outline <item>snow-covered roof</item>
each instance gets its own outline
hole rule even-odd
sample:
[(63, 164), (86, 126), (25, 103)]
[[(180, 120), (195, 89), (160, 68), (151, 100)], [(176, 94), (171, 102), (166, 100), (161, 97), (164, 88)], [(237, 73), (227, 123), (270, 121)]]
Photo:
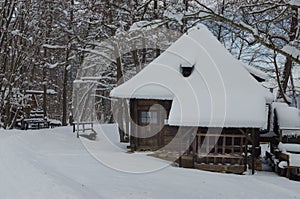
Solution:
[(285, 154), (289, 155), (289, 165), (292, 166), (299, 167), (300, 165), (300, 154), (288, 153)]
[(248, 71), (249, 72), (253, 75), (265, 81), (271, 78), (270, 77), (268, 74), (261, 70), (253, 66), (247, 65), (248, 64), (243, 64), (243, 65)]
[(300, 144), (292, 143), (284, 143), (280, 142), (278, 145), (278, 149), (283, 152), (293, 152), (300, 153)]
[[(156, 59), (135, 76), (126, 82), (111, 91), (111, 97), (122, 98), (174, 100), (173, 101), (168, 120), (169, 125), (215, 127), (255, 127), (260, 128), (264, 126), (266, 120), (265, 103), (269, 103), (273, 100), (273, 96), (255, 80), (245, 68), (242, 63), (235, 59), (204, 25), (200, 25), (191, 29), (180, 38)], [(188, 77), (183, 77), (180, 66), (195, 66), (192, 74)]]
[(286, 129), (284, 128), (291, 129), (300, 129), (300, 110), (294, 107), (289, 107), (287, 104), (283, 103), (276, 103), (275, 107), (276, 113), (278, 120), (278, 124), (281, 129)]
[(284, 144), (280, 142), (278, 146), (278, 149), (282, 152), (289, 156), (289, 166), (295, 166), (299, 167), (300, 165), (300, 144), (291, 143), (284, 143)]

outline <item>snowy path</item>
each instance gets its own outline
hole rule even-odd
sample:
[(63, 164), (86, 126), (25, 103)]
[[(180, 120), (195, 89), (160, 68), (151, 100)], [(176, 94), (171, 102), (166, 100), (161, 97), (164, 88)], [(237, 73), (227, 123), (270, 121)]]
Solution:
[[(105, 137), (98, 128), (99, 135), (95, 143), (84, 139), (76, 139), (70, 128), (57, 128), (52, 130), (32, 131), (0, 131), (0, 199), (41, 199), (80, 198), (84, 199), (105, 198), (223, 198), (239, 199), (256, 198), (300, 198), (300, 183), (291, 181), (271, 173), (261, 172), (254, 176), (229, 175), (177, 168), (168, 166), (167, 162), (140, 154), (131, 154), (125, 153), (125, 146), (116, 142), (118, 136), (114, 134), (114, 126), (103, 126)], [(106, 140), (106, 136), (113, 140), (112, 144)]]

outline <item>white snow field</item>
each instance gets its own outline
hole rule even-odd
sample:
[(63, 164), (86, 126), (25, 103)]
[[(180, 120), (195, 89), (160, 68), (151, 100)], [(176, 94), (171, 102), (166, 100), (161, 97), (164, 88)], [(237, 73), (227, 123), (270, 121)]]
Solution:
[(127, 198), (139, 198), (197, 198), (212, 199), (216, 198), (227, 199), (240, 199), (269, 198), (276, 199), (289, 198), (300, 198), (300, 183), (288, 180), (271, 172), (259, 172), (255, 175), (241, 175), (214, 173), (190, 169), (177, 168), (169, 165), (165, 161), (148, 156), (144, 153), (126, 153), (125, 145), (119, 144), (115, 125), (98, 125), (97, 129), (98, 135), (96, 141), (90, 141), (84, 138), (78, 139), (72, 131), (71, 127), (29, 131), (22, 131), (14, 130), (8, 131), (0, 130), (0, 199), (55, 199), (68, 198), (72, 199)]

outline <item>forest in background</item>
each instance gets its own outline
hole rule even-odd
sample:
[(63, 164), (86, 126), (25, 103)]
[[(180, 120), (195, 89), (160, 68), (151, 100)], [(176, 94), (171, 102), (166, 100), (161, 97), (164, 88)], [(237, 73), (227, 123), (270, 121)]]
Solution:
[[(297, 95), (299, 89), (296, 84), (298, 77), (293, 73), (300, 65), (299, 18), (300, 1), (296, 0), (220, 0), (216, 1), (202, 0), (131, 0), (127, 1), (91, 0), (63, 0), (59, 1), (49, 0), (0, 0), (0, 114), (1, 128), (13, 128), (18, 118), (22, 117), (24, 109), (28, 104), (30, 96), (27, 91), (42, 91), (38, 97), (39, 105), (50, 118), (61, 120), (63, 125), (67, 125), (69, 115), (72, 111), (72, 98), (73, 84), (78, 70), (86, 58), (92, 54), (105, 60), (106, 53), (96, 53), (95, 49), (103, 49), (103, 41), (109, 38), (115, 37), (131, 29), (135, 24), (143, 22), (144, 26), (153, 26), (162, 27), (183, 33), (188, 29), (199, 23), (204, 23), (236, 58), (246, 63), (259, 68), (273, 75), (280, 93), (277, 97), (289, 102), (285, 94)], [(150, 48), (139, 50), (131, 46), (132, 50), (126, 49), (126, 53), (121, 52), (125, 49), (115, 45), (111, 52), (120, 55), (108, 66), (103, 65), (99, 80), (102, 90), (99, 100), (107, 99), (109, 92), (126, 73), (133, 74), (141, 70), (142, 66), (151, 61), (161, 53), (160, 49)], [(107, 122), (113, 119), (109, 114), (102, 121)], [(141, 45), (141, 41), (137, 40), (131, 45)], [(179, 37), (174, 36), (170, 43)]]

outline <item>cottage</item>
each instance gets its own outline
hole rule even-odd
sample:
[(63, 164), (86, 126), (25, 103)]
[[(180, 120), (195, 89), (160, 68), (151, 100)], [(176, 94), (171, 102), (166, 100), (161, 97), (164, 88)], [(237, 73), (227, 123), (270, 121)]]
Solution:
[[(192, 154), (193, 166), (201, 169), (233, 172), (240, 173), (244, 171), (247, 163), (248, 142), (258, 147), (259, 130), (265, 126), (267, 116), (266, 105), (272, 101), (272, 95), (255, 80), (241, 63), (232, 56), (204, 25), (200, 25), (191, 29), (181, 37), (163, 53), (134, 77), (111, 91), (110, 97), (129, 99), (131, 120), (130, 137), (130, 146), (132, 150), (150, 150), (163, 149), (173, 143), (168, 149), (174, 149), (178, 146), (182, 150)], [(259, 156), (252, 146), (252, 156)], [(179, 146), (175, 144), (174, 139), (180, 142)]]

